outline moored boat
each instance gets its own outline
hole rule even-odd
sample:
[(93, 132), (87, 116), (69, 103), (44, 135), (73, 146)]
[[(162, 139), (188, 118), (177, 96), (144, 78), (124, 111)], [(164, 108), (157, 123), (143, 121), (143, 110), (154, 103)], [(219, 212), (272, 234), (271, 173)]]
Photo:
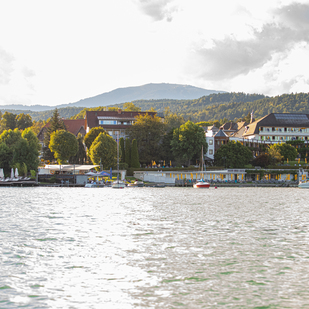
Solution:
[(121, 189), (125, 187), (125, 185), (124, 181), (119, 180), (115, 180), (117, 181), (112, 182), (112, 186), (111, 184), (112, 188), (114, 188)]
[(298, 188), (309, 189), (309, 179), (308, 179), (304, 181), (299, 181)]
[(208, 188), (210, 187), (210, 183), (207, 182), (202, 179), (200, 180), (193, 185), (194, 188)]
[(105, 187), (104, 183), (99, 183), (93, 182), (95, 183), (89, 183), (85, 184), (85, 187), (88, 188), (100, 188)]
[(128, 187), (144, 187), (144, 182), (142, 181), (137, 181), (139, 180), (136, 181), (133, 183), (128, 184)]

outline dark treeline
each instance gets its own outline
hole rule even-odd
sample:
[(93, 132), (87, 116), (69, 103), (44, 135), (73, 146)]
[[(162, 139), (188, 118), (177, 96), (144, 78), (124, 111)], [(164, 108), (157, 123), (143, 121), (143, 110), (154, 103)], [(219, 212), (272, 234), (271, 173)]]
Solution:
[[(3, 114), (6, 111), (10, 113), (17, 114), (23, 114), (21, 113), (27, 114), (31, 116), (32, 120), (37, 121), (41, 120), (45, 120), (45, 121), (53, 116), (54, 109), (50, 110), (37, 112), (38, 111), (24, 110), (3, 109), (0, 109)], [(66, 108), (62, 108), (58, 109), (59, 114), (61, 118), (69, 118), (75, 115), (80, 112), (83, 108), (81, 107), (68, 107)]]

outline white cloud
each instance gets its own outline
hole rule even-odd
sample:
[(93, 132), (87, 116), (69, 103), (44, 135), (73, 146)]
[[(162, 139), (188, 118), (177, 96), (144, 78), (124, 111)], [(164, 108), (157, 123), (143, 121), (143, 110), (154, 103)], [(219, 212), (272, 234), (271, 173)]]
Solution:
[(155, 21), (159, 21), (163, 20), (172, 21), (173, 17), (173, 13), (177, 12), (177, 6), (173, 4), (174, 0), (135, 0), (138, 6), (143, 13), (149, 16)]
[(38, 0), (14, 0), (4, 2), (0, 14), (0, 27), (7, 30), (0, 33), (1, 48), (0, 53), (0, 105), (12, 101), (28, 102), (35, 104), (53, 105), (72, 102), (121, 87), (135, 86), (153, 82), (182, 83), (206, 88), (230, 91), (253, 91), (266, 94), (307, 89), (308, 72), (304, 69), (308, 54), (308, 0), (270, 0), (263, 4), (246, 0), (219, 0), (211, 2), (200, 0), (124, 0), (112, 1), (90, 0), (86, 2), (79, 0), (54, 1), (50, 2)]
[(4, 85), (9, 83), (11, 78), (11, 74), (13, 73), (13, 65), (14, 59), (13, 55), (12, 55), (6, 51), (4, 49), (0, 48), (0, 84)]

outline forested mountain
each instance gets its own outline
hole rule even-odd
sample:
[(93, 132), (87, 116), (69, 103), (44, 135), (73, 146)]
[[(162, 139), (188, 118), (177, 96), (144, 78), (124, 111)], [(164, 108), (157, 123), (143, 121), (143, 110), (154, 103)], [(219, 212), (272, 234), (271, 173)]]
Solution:
[(81, 100), (77, 102), (63, 105), (59, 105), (58, 108), (66, 107), (70, 106), (90, 108), (102, 106), (109, 106), (113, 104), (117, 104), (121, 103), (130, 102), (142, 99), (144, 100), (157, 99), (174, 99), (178, 100), (189, 99), (196, 99), (200, 97), (214, 93), (222, 93), (225, 91), (210, 90), (196, 87), (188, 85), (172, 84), (164, 83), (152, 83), (144, 85), (131, 87), (119, 88), (112, 91), (108, 92), (92, 97)]
[[(309, 113), (309, 93), (288, 94), (272, 97), (267, 97), (263, 95), (256, 94), (234, 93), (220, 93), (201, 97), (195, 100), (143, 100), (133, 101), (134, 105), (141, 107), (142, 112), (152, 108), (159, 112), (164, 112), (166, 107), (169, 107), (170, 111), (182, 116), (186, 119), (190, 119), (195, 122), (217, 120), (223, 119), (234, 120), (245, 117), (249, 113), (254, 112), (254, 118), (257, 119), (273, 112), (282, 113)], [(74, 117), (75, 118), (83, 118), (86, 110), (97, 109), (105, 109), (108, 107), (87, 108), (77, 107), (59, 108), (59, 113), (61, 117), (66, 118)], [(21, 113), (30, 114), (33, 120), (46, 120), (52, 116), (53, 110), (41, 112), (7, 110), (12, 113), (17, 114)], [(112, 105), (122, 108), (123, 104)]]

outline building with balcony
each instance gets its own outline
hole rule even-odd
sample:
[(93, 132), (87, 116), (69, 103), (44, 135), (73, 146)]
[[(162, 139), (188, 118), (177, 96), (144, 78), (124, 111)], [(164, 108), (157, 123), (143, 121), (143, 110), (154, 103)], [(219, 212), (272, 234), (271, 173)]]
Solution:
[(152, 118), (156, 115), (162, 118), (164, 116), (155, 112), (137, 112), (123, 111), (120, 109), (117, 111), (87, 111), (85, 116), (86, 126), (86, 133), (88, 133), (92, 128), (97, 127), (102, 127), (111, 136), (116, 139), (118, 133), (120, 139), (121, 137), (126, 138), (127, 136), (127, 128), (132, 125), (135, 121), (137, 116), (149, 114)]
[(309, 139), (309, 114), (299, 114), (277, 113), (272, 113), (246, 126), (245, 132), (244, 132), (242, 137), (245, 139), (268, 143), (277, 143), (291, 141), (303, 141), (307, 142)]

